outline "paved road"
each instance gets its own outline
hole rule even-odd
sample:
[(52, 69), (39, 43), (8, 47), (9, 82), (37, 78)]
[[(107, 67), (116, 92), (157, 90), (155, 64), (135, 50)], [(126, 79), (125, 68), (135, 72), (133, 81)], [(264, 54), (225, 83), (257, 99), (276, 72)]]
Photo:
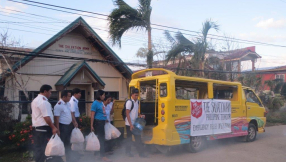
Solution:
[[(121, 148), (115, 151), (114, 155), (109, 158), (115, 162), (144, 162), (148, 161), (153, 162), (167, 162), (171, 161), (178, 162), (236, 162), (286, 162), (286, 126), (274, 126), (266, 128), (266, 133), (258, 134), (256, 141), (249, 143), (243, 142), (239, 142), (233, 139), (227, 139), (211, 141), (208, 142), (208, 147), (204, 151), (197, 153), (189, 153), (182, 149), (178, 149), (173, 155), (167, 156), (160, 154), (152, 154), (146, 159), (139, 158), (137, 154), (134, 158), (125, 157), (124, 151), (125, 150)], [(86, 162), (91, 162), (98, 161), (99, 155), (95, 156), (91, 153), (87, 152), (81, 161)]]

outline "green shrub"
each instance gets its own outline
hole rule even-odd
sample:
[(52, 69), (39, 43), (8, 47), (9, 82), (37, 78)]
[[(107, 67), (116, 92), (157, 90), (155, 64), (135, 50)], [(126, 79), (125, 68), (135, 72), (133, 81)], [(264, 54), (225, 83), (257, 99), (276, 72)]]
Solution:
[(286, 124), (286, 111), (279, 111), (275, 112), (272, 112), (268, 113), (266, 117), (267, 121), (267, 122), (272, 123), (279, 123)]
[(281, 95), (285, 97), (286, 95), (286, 83), (284, 83), (281, 90)]
[(79, 117), (79, 120), (80, 124), (79, 122), (80, 128), (80, 129), (84, 135), (85, 136), (89, 134), (91, 130), (90, 129), (90, 118), (84, 114), (85, 115), (83, 115)]
[(271, 99), (270, 98), (267, 106), (269, 109), (269, 110), (273, 111), (277, 111), (278, 110), (282, 107), (284, 106), (284, 100), (280, 97), (275, 97)]
[(29, 114), (28, 117), (27, 116), (26, 121), (17, 123), (14, 127), (14, 130), (10, 133), (9, 138), (13, 145), (17, 146), (18, 147), (28, 148), (31, 147), (34, 142), (32, 138), (32, 124), (31, 117)]

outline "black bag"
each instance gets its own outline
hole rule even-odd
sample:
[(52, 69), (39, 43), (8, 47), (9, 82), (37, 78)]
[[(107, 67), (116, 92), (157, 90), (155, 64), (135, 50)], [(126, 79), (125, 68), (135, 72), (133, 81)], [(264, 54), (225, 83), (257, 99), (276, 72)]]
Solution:
[[(132, 103), (130, 112), (133, 110), (134, 106), (134, 102), (130, 99), (129, 99), (125, 101), (124, 108), (122, 110), (122, 116), (124, 121), (125, 121), (126, 115), (126, 105), (127, 101), (131, 101)], [(138, 104), (139, 106), (139, 102), (138, 100)]]

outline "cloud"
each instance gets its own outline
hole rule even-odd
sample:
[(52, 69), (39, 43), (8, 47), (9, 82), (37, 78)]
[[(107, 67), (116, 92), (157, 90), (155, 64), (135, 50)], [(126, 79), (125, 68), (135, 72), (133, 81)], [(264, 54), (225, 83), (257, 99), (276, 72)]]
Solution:
[(273, 20), (275, 19), (273, 18), (269, 18), (271, 19), (263, 20), (259, 21), (256, 25), (256, 27), (263, 28), (263, 29), (276, 28), (274, 29), (285, 28), (286, 26), (286, 19)]
[(28, 6), (24, 4), (18, 3), (7, 2), (7, 4), (3, 5), (0, 6), (0, 7), (5, 8), (2, 10), (4, 10), (6, 15), (12, 14), (14, 13), (18, 13), (12, 10), (15, 10), (22, 11), (26, 9), (27, 7), (28, 9)]

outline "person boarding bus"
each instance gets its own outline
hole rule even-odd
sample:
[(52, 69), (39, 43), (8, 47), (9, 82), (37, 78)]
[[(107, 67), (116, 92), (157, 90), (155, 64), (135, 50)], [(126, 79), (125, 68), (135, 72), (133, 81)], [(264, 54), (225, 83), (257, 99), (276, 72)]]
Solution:
[[(136, 135), (132, 133), (133, 128), (134, 129), (133, 125), (135, 122), (136, 118), (140, 117), (144, 117), (139, 114), (139, 102), (138, 100), (139, 90), (136, 88), (132, 90), (131, 95), (131, 99), (126, 102), (126, 115), (125, 122), (127, 134), (126, 155), (126, 156), (133, 157), (133, 154), (131, 153), (132, 135), (134, 135), (135, 141), (135, 145), (138, 153), (140, 157), (144, 158), (147, 157), (144, 151), (143, 145), (141, 139), (141, 135)], [(132, 106), (133, 104), (133, 108), (132, 110)]]

